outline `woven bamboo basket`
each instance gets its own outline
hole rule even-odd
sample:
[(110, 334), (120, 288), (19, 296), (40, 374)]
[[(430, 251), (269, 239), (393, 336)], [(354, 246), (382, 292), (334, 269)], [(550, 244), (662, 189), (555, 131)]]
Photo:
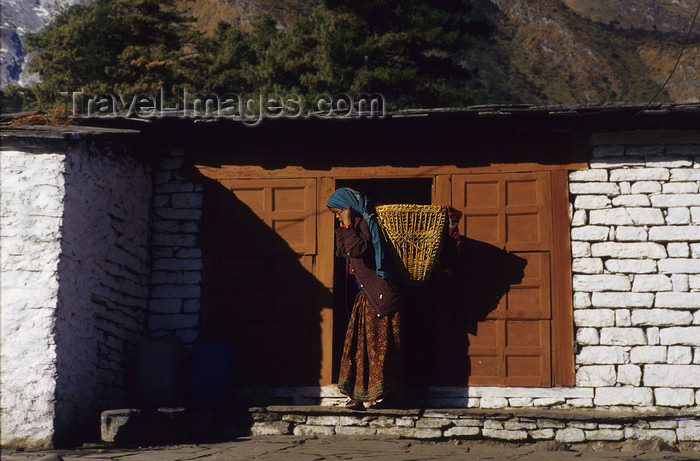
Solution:
[(376, 209), (378, 222), (386, 238), (391, 244), (393, 256), (399, 265), (402, 278), (407, 284), (419, 284), (428, 280), (437, 261), (442, 246), (446, 221), (446, 207), (434, 205), (396, 204), (377, 206)]

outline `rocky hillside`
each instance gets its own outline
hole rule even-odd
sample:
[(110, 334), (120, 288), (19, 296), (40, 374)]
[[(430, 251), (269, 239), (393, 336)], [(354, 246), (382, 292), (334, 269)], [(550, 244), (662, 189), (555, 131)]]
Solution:
[[(596, 103), (620, 101), (645, 102), (655, 94), (672, 69), (697, 6), (697, 0), (466, 0), (464, 17), (470, 32), (476, 39), (475, 45), (456, 56), (473, 74), (471, 85), (476, 94), (476, 103), (529, 103), (533, 104)], [(321, 4), (321, 0), (199, 0), (195, 2), (179, 0), (198, 20), (198, 27), (205, 32), (211, 32), (220, 19), (246, 27), (266, 13), (277, 19), (282, 27)], [(24, 32), (38, 30), (50, 15), (48, 5), (52, 0), (3, 0), (2, 16), (2, 83), (28, 79), (21, 71), (26, 56), (20, 46)], [(658, 100), (678, 102), (700, 102), (700, 26), (699, 22), (675, 74)], [(58, 3), (71, 3), (79, 0), (63, 0)]]

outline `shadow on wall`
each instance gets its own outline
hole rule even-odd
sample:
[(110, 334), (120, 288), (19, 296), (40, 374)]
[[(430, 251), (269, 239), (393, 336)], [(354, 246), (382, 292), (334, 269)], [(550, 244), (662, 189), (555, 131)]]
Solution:
[(471, 360), (468, 353), (470, 335), (476, 335), (479, 324), (495, 310), (511, 286), (521, 282), (527, 261), (516, 255), (487, 243), (460, 236), (459, 252), (454, 248), (455, 240), (448, 238), (442, 253), (440, 263), (428, 284), (422, 287), (409, 288), (404, 317), (406, 345), (405, 354), (408, 391), (417, 396), (426, 395), (421, 389), (429, 385), (446, 386), (466, 386), (471, 374)]
[(332, 293), (319, 282), (309, 270), (313, 264), (314, 255), (300, 255), (230, 190), (217, 181), (201, 177), (205, 187), (202, 229), (204, 275), (203, 284), (203, 305), (201, 315), (201, 333), (203, 338), (231, 340), (235, 349), (235, 385), (252, 387), (254, 404), (274, 403), (267, 400), (268, 386), (317, 386), (321, 375), (321, 310), (332, 305)]

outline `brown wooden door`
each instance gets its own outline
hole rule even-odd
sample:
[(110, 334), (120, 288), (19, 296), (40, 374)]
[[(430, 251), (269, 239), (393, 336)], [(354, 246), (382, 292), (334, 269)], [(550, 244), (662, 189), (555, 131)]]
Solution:
[(466, 310), (489, 310), (468, 336), (469, 385), (530, 386), (551, 386), (551, 276), (552, 225), (550, 172), (475, 174), (453, 175), (452, 180), (452, 202), (454, 207), (464, 211), (460, 232), (472, 240), (475, 285), (489, 284), (490, 280), (478, 280), (478, 276), (498, 273), (503, 267), (490, 267), (504, 264), (515, 256), (526, 263), (520, 282), (510, 286), (506, 294), (499, 298), (495, 308), (484, 306), (492, 300), (474, 298), (462, 300)]
[(236, 380), (238, 384), (295, 385), (318, 385), (322, 380), (321, 363), (323, 310), (331, 305), (330, 292), (314, 275), (316, 267), (318, 206), (317, 201), (317, 179), (271, 179), (237, 180), (222, 179), (209, 182), (205, 191), (204, 248), (205, 278), (204, 282), (203, 331), (206, 336), (229, 338), (236, 345)]

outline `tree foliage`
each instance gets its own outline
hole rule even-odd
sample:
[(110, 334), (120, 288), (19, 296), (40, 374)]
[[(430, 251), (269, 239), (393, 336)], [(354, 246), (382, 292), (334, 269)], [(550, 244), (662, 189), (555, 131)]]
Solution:
[(192, 20), (175, 8), (172, 0), (95, 0), (87, 5), (73, 5), (61, 12), (42, 32), (29, 35), (27, 41), (30, 51), (35, 53), (30, 70), (38, 72), (41, 80), (38, 91), (40, 102), (49, 103), (60, 98), (60, 92), (80, 88), (89, 93), (103, 93), (110, 92), (128, 94), (143, 92), (154, 92), (163, 87), (168, 90), (186, 81), (184, 72), (193, 56), (191, 52), (198, 38), (191, 25)]
[(410, 107), (456, 106), (468, 103), (470, 97), (466, 84), (469, 75), (453, 58), (453, 52), (464, 47), (469, 39), (461, 28), (458, 12), (461, 2), (450, 0), (427, 1), (419, 0), (328, 0), (327, 6), (300, 17), (285, 30), (268, 16), (255, 23), (252, 32), (246, 32), (231, 24), (221, 22), (212, 35), (199, 34), (191, 25), (192, 19), (176, 9), (172, 0), (95, 0), (90, 4), (72, 6), (63, 11), (43, 32), (29, 36), (28, 44), (35, 55), (32, 68), (40, 73), (41, 83), (36, 92), (43, 103), (58, 101), (60, 93), (78, 87), (89, 93), (135, 94), (141, 92), (157, 92), (161, 87), (173, 95), (178, 87), (221, 94), (234, 92), (242, 95), (277, 94), (283, 97), (297, 95), (310, 102), (323, 95), (370, 93), (384, 94), (391, 109)]

